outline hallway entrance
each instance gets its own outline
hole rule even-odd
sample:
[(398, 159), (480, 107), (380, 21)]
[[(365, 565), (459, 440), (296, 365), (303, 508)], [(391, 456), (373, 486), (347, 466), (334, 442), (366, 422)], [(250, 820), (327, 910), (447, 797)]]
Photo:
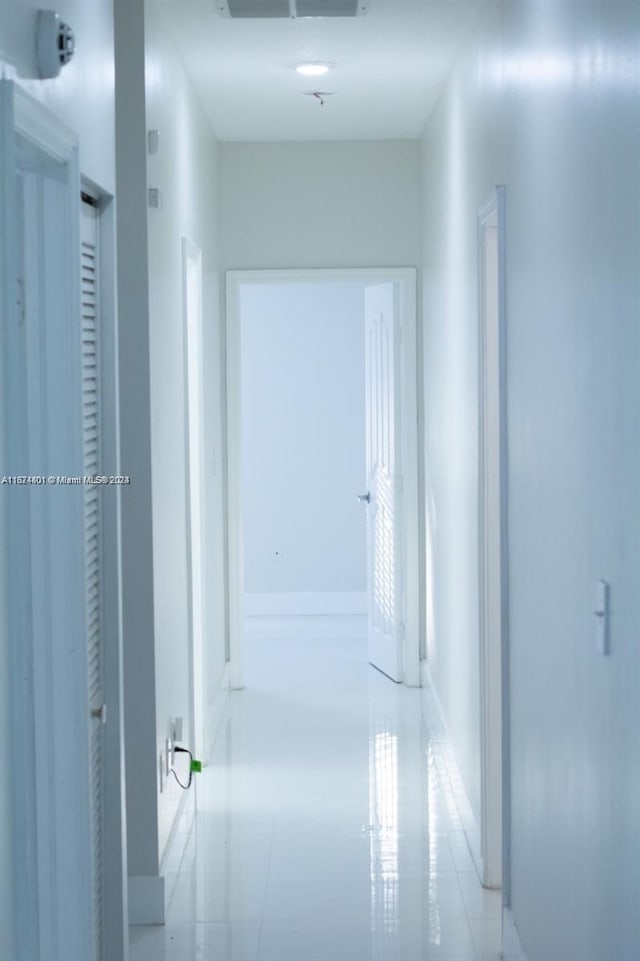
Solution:
[(242, 686), (243, 615), (331, 615), (368, 613), (368, 660), (394, 680), (419, 685), (421, 552), (418, 492), (418, 464), (415, 270), (231, 271), (227, 283), (227, 359), (230, 625), (231, 686)]
[(225, 961), (497, 961), (500, 933), (500, 894), (482, 889), (469, 852), (447, 768), (447, 742), (434, 724), (429, 692), (392, 684), (366, 663), (366, 640), (362, 620), (357, 627), (352, 618), (255, 618), (246, 639), (246, 688), (230, 695), (210, 763), (198, 783), (198, 811), (168, 910), (167, 927), (133, 928), (131, 961), (183, 961), (198, 958)]

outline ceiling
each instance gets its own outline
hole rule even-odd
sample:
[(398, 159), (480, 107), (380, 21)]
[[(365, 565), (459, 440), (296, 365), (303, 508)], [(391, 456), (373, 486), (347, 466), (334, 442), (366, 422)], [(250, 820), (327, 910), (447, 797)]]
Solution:
[[(419, 137), (427, 117), (434, 104), (482, 0), (370, 0), (368, 14), (353, 18), (304, 19), (230, 19), (219, 16), (215, 0), (150, 0), (160, 7), (182, 58), (219, 139), (229, 141), (280, 141), (410, 139)], [(327, 76), (311, 79), (298, 76), (292, 67), (302, 60), (333, 62), (335, 66)], [(314, 91), (330, 92), (323, 105), (311, 95)]]

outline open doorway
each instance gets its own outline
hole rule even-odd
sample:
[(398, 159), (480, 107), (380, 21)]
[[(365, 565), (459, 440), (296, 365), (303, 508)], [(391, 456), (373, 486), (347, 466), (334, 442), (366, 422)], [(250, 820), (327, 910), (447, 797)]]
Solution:
[(255, 284), (241, 289), (242, 413), (242, 479), (244, 608), (245, 616), (366, 615), (366, 508), (355, 499), (365, 485), (365, 361), (363, 313), (364, 291), (361, 284)]
[[(241, 687), (246, 575), (247, 609), (257, 613), (364, 613), (374, 585), (393, 581), (395, 590), (381, 599), (396, 606), (386, 611), (386, 639), (393, 669), (388, 670), (371, 645), (372, 616), (369, 612), (369, 659), (395, 680), (419, 685), (420, 620), (419, 615), (420, 557), (417, 484), (417, 384), (415, 334), (415, 270), (231, 271), (227, 277), (227, 367), (230, 629), (230, 685)], [(386, 385), (389, 409), (395, 413), (386, 436), (387, 448), (392, 447), (394, 511), (389, 511), (388, 491), (381, 489), (379, 500), (367, 466), (371, 444), (364, 443), (365, 401), (371, 369), (384, 370), (380, 383)], [(243, 379), (255, 420), (275, 404), (283, 424), (282, 437), (276, 428), (269, 440), (255, 423), (248, 429), (258, 440), (258, 451), (249, 456), (243, 438)], [(384, 286), (389, 310), (386, 322), (392, 335), (371, 355), (366, 312), (384, 316)], [(340, 329), (336, 299), (340, 290), (353, 321), (350, 333)], [(360, 420), (360, 434), (346, 440), (339, 420)], [(266, 353), (279, 354), (278, 379), (261, 363)], [(344, 556), (330, 558), (341, 528), (349, 528), (349, 540), (340, 539)], [(257, 343), (247, 346), (243, 321), (247, 310)], [(277, 509), (274, 485), (284, 485), (287, 493)], [(375, 516), (383, 517), (385, 538), (376, 537)], [(310, 407), (295, 403), (295, 391), (312, 398)], [(335, 354), (341, 341), (352, 357), (351, 363)], [(367, 518), (366, 566), (363, 562), (364, 514)], [(301, 300), (297, 313), (290, 308), (296, 287)], [(268, 311), (279, 317), (269, 336)], [(335, 377), (346, 363), (353, 368), (354, 379), (346, 369)], [(328, 446), (320, 451), (323, 432)], [(307, 327), (304, 322), (312, 313), (315, 318)], [(281, 312), (287, 300), (288, 320)], [(339, 391), (328, 404), (329, 391)]]

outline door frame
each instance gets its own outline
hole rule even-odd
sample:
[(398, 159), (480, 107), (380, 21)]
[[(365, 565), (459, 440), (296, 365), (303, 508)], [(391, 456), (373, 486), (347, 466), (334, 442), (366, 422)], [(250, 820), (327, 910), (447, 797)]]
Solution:
[(399, 294), (400, 347), (399, 372), (396, 387), (396, 400), (400, 414), (401, 446), (401, 475), (403, 479), (402, 542), (401, 546), (404, 620), (403, 645), (404, 683), (410, 686), (420, 686), (421, 621), (420, 610), (423, 567), (421, 508), (418, 477), (419, 463), (417, 313), (416, 268), (315, 268), (311, 269), (279, 269), (231, 270), (226, 273), (226, 490), (227, 545), (226, 570), (229, 602), (228, 619), (229, 640), (228, 647), (230, 688), (241, 688), (243, 684), (243, 558), (241, 484), (241, 373), (240, 288), (248, 285), (358, 282), (364, 284), (395, 283)]
[[(203, 548), (204, 526), (201, 522), (201, 537), (199, 550), (200, 596), (200, 637), (196, 636), (195, 626), (194, 577), (193, 515), (192, 488), (193, 482), (192, 459), (194, 444), (199, 448), (198, 464), (196, 481), (199, 485), (200, 504), (202, 513), (204, 486), (203, 462), (204, 458), (203, 414), (203, 359), (202, 354), (203, 332), (203, 308), (202, 253), (200, 247), (184, 235), (181, 240), (181, 254), (183, 322), (186, 492), (187, 574), (188, 606), (188, 625), (192, 701), (190, 722), (192, 730), (194, 755), (201, 756), (205, 753), (204, 685), (204, 615), (203, 574), (204, 552)], [(192, 415), (190, 397), (191, 382), (190, 345), (192, 334), (192, 321), (197, 329), (197, 361), (199, 368), (197, 404), (200, 412), (198, 436), (192, 437)], [(188, 278), (190, 268), (197, 271), (199, 301), (196, 319), (190, 317)]]
[[(506, 344), (505, 227), (505, 188), (497, 185), (478, 214), (478, 550), (481, 782), (480, 827), (482, 882), (488, 888), (508, 887), (508, 781), (508, 591)], [(488, 263), (487, 246), (489, 231), (495, 231), (494, 263)], [(490, 295), (488, 270), (495, 270), (494, 286), (495, 308), (487, 308)]]

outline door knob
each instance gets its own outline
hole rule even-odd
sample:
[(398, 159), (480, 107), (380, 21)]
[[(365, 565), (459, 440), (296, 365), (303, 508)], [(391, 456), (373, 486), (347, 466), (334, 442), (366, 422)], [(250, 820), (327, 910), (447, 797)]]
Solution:
[(358, 499), (359, 502), (364, 503), (370, 503), (371, 497), (370, 493), (366, 491), (366, 493), (358, 495), (357, 499)]
[(105, 726), (107, 719), (107, 709), (106, 704), (103, 704), (99, 707), (91, 710), (91, 714), (92, 718), (100, 721)]

